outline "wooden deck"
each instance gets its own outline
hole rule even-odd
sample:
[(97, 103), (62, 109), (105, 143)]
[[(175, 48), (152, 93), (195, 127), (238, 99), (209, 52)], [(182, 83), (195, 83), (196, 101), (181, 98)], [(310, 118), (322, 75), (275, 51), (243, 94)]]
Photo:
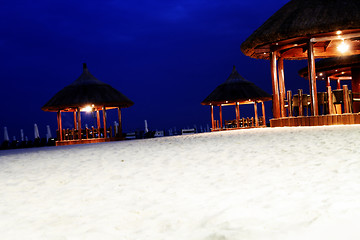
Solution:
[(81, 144), (98, 143), (105, 142), (116, 141), (125, 140), (122, 138), (115, 137), (111, 138), (98, 138), (88, 139), (74, 140), (70, 140), (56, 141), (55, 144), (57, 146), (63, 146), (68, 145)]
[(270, 126), (272, 127), (301, 126), (313, 126), (336, 125), (359, 124), (360, 124), (360, 113), (349, 113), (345, 114), (335, 114), (331, 115), (311, 116), (288, 117), (287, 117), (275, 119), (270, 119)]

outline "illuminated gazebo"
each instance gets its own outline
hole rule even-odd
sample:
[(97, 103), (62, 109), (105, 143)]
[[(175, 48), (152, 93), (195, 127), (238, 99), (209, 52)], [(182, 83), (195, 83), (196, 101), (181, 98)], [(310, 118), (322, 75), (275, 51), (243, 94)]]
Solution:
[[(65, 87), (51, 98), (42, 108), (43, 111), (57, 112), (57, 120), (58, 124), (57, 139), (56, 145), (64, 145), (88, 143), (109, 141), (122, 139), (121, 108), (126, 108), (132, 106), (134, 103), (120, 92), (109, 85), (102, 82), (93, 76), (89, 71), (85, 63), (83, 65), (83, 73), (71, 84)], [(81, 113), (83, 111), (96, 113), (97, 123), (97, 127), (87, 128), (82, 128), (81, 119)], [(114, 135), (112, 129), (107, 127), (107, 122), (106, 111), (112, 109), (117, 109), (118, 113), (119, 125)], [(62, 119), (61, 114), (66, 112), (73, 112), (74, 122), (74, 128), (65, 130), (62, 126)], [(102, 111), (102, 118), (103, 124), (101, 127), (100, 111)]]
[[(244, 54), (250, 57), (260, 59), (269, 59), (270, 63), (273, 95), (273, 112), (274, 118), (270, 120), (271, 126), (326, 125), (333, 124), (360, 123), (360, 114), (344, 114), (329, 116), (319, 116), (315, 64), (315, 58), (325, 58), (360, 54), (360, 0), (333, 0), (329, 1), (319, 0), (291, 0), (279, 10), (242, 43), (241, 49)], [(284, 60), (300, 60), (303, 59), (308, 59), (309, 96), (311, 112), (311, 116), (292, 116), (291, 110), (286, 111), (288, 103), (292, 103), (291, 92), (286, 92), (284, 77)], [(331, 88), (328, 87), (327, 92), (331, 92)]]
[[(266, 126), (264, 101), (268, 101), (271, 100), (271, 96), (253, 83), (245, 79), (239, 74), (234, 65), (232, 72), (226, 81), (215, 88), (215, 90), (208, 95), (201, 103), (203, 105), (210, 105), (211, 109), (211, 113), (212, 131), (235, 129), (246, 127), (253, 127)], [(240, 112), (239, 105), (244, 104), (254, 104), (254, 122), (247, 118), (240, 118)], [(223, 123), (222, 106), (235, 106), (236, 120), (225, 121), (225, 126)], [(218, 121), (214, 119), (214, 106), (219, 107), (219, 116), (220, 120)], [(258, 118), (257, 104), (262, 103), (262, 117)]]
[[(351, 81), (351, 102), (352, 112), (356, 113), (360, 112), (360, 55), (354, 55), (350, 56), (344, 56), (333, 58), (329, 58), (323, 59), (315, 63), (316, 73), (316, 77), (318, 81), (326, 81), (326, 87), (331, 86), (331, 81), (336, 81), (337, 89), (339, 91), (343, 90), (344, 86), (342, 86), (341, 82), (346, 81)], [(299, 75), (304, 78), (308, 78), (308, 73), (307, 68), (302, 68), (304, 69), (299, 70)]]

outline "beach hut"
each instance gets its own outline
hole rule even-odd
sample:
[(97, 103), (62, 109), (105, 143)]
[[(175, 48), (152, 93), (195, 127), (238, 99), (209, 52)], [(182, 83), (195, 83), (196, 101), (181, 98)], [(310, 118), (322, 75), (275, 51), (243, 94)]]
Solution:
[[(65, 87), (51, 98), (42, 108), (43, 111), (57, 112), (58, 129), (57, 133), (58, 133), (56, 145), (64, 145), (85, 143), (98, 142), (102, 142), (122, 139), (121, 108), (126, 108), (132, 106), (134, 103), (128, 98), (120, 92), (109, 85), (100, 81), (90, 73), (85, 63), (83, 65), (83, 73), (71, 84)], [(117, 109), (119, 121), (118, 134), (113, 136), (110, 128), (107, 128), (106, 111), (111, 109)], [(81, 112), (83, 111), (96, 113), (97, 123), (97, 127), (89, 129), (88, 128), (82, 129), (81, 120)], [(73, 112), (74, 120), (74, 129), (66, 130), (62, 128), (62, 120), (61, 113), (65, 112)], [(100, 112), (102, 111), (103, 125), (101, 127)]]
[[(329, 1), (319, 0), (291, 0), (272, 16), (241, 44), (241, 48), (242, 52), (249, 57), (261, 59), (269, 59), (270, 63), (273, 93), (273, 111), (274, 119), (270, 119), (271, 126), (277, 126), (320, 125), (333, 124), (333, 122), (328, 122), (326, 117), (319, 116), (316, 79), (315, 58), (324, 58), (360, 54), (360, 1), (356, 0), (333, 0)], [(300, 59), (308, 59), (309, 85), (309, 99), (312, 116), (299, 116), (295, 119), (288, 119), (292, 118), (291, 111), (286, 111), (288, 106), (286, 97), (291, 104), (291, 92), (286, 92), (284, 77), (284, 69), (283, 60), (287, 59), (295, 60)], [(349, 117), (344, 115), (336, 116), (336, 124), (348, 123)], [(350, 121), (360, 121), (360, 116), (354, 113)], [(331, 88), (326, 90), (331, 92)]]
[[(268, 101), (271, 100), (271, 96), (253, 83), (245, 79), (239, 74), (234, 66), (230, 75), (225, 82), (216, 87), (214, 91), (209, 94), (201, 103), (203, 105), (210, 105), (211, 109), (211, 113), (212, 131), (217, 130), (223, 130), (244, 127), (253, 127), (266, 126), (264, 101)], [(249, 121), (249, 119), (240, 118), (240, 112), (239, 105), (243, 104), (254, 104), (255, 121)], [(225, 121), (225, 125), (223, 125), (222, 106), (235, 106), (236, 120)], [(219, 106), (219, 116), (220, 120), (218, 121), (214, 119), (214, 106)], [(262, 118), (258, 119), (257, 106), (258, 102), (262, 104)]]
[[(326, 87), (331, 86), (331, 81), (336, 81), (337, 85), (336, 90), (333, 91), (333, 96), (336, 97), (342, 101), (346, 101), (348, 99), (343, 97), (342, 93), (346, 92), (347, 86), (340, 82), (351, 81), (351, 91), (349, 94), (349, 103), (343, 105), (345, 106), (349, 105), (349, 111), (355, 113), (360, 112), (360, 55), (353, 55), (351, 56), (339, 56), (341, 57), (323, 59), (315, 63), (316, 73), (316, 77), (318, 81), (326, 81)], [(303, 68), (299, 71), (299, 75), (304, 78), (308, 78), (308, 73), (307, 68)], [(332, 104), (340, 102), (333, 98), (333, 102), (326, 102)], [(336, 112), (340, 112), (339, 110), (335, 108)], [(337, 107), (341, 106), (338, 103)], [(322, 93), (318, 93), (318, 97), (319, 95)]]

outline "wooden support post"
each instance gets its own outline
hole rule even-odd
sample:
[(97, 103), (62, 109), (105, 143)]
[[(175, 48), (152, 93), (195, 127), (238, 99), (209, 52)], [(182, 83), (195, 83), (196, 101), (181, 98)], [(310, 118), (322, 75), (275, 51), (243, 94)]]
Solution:
[(330, 77), (327, 77), (326, 87), (331, 86), (330, 80), (331, 82)]
[(58, 126), (59, 136), (60, 140), (59, 138), (58, 141), (62, 141), (63, 140), (63, 136), (62, 123), (61, 115), (61, 111), (59, 110), (57, 113), (57, 118)]
[(339, 89), (341, 89), (341, 84), (340, 79), (341, 78), (337, 79), (337, 89), (341, 90)]
[(100, 131), (101, 127), (100, 118), (100, 113), (98, 109), (97, 110), (97, 127), (98, 131), (97, 129), (98, 137), (99, 139), (101, 136)]
[(254, 109), (255, 117), (254, 115), (255, 121), (255, 126), (258, 127), (259, 127), (258, 116), (257, 106), (257, 102), (255, 100), (254, 105)]
[(286, 94), (284, 78), (284, 64), (283, 59), (281, 56), (278, 61), (278, 68), (279, 84), (279, 88), (280, 106), (280, 113), (281, 117), (286, 117), (285, 102), (285, 94)]
[(104, 134), (104, 138), (107, 138), (107, 128), (106, 124), (107, 126), (106, 121), (106, 108), (104, 105), (103, 110), (103, 120)]
[(315, 62), (313, 42), (309, 41), (308, 44), (308, 73), (310, 85), (311, 105), (311, 114), (314, 116), (318, 116), (318, 107), (317, 92), (316, 73), (315, 66)]
[(350, 107), (349, 109), (350, 104), (349, 99), (349, 92), (348, 87), (347, 85), (343, 85), (343, 99), (344, 109), (344, 113), (350, 113)]
[(298, 106), (299, 104), (299, 116), (303, 116), (303, 94), (302, 89), (298, 89), (298, 94), (299, 102)]
[(236, 102), (235, 108), (236, 114), (236, 123), (238, 129), (240, 126), (240, 115), (239, 106), (239, 102)]
[(263, 121), (263, 125), (266, 126), (266, 120), (265, 111), (265, 107), (264, 102), (260, 102), (262, 103), (262, 113)]
[(118, 107), (118, 115), (119, 121), (118, 132), (118, 136), (121, 137), (122, 137), (122, 122), (121, 113), (121, 109), (122, 108)]
[(73, 112), (74, 120), (74, 129), (77, 130), (78, 129), (77, 124), (78, 126), (77, 121), (77, 112), (75, 111)]
[(328, 98), (328, 102), (329, 114), (335, 114), (333, 102), (332, 93), (331, 86), (328, 86), (327, 89)]
[(279, 90), (277, 72), (277, 59), (276, 52), (270, 52), (270, 60), (271, 74), (272, 82), (273, 100), (273, 112), (274, 118), (280, 118), (280, 103)]
[(219, 113), (220, 117), (219, 115), (220, 121), (220, 129), (224, 128), (223, 127), (222, 112), (222, 106), (220, 103), (219, 108)]
[(353, 97), (355, 101), (353, 101), (353, 112), (356, 113), (360, 112), (360, 101), (357, 100), (360, 99), (360, 69), (358, 66), (357, 68), (353, 68), (351, 69), (352, 79), (351, 84), (352, 82), (352, 89)]
[(81, 119), (81, 114), (79, 106), (77, 109), (77, 114), (78, 126), (77, 131), (78, 129), (78, 139), (81, 140), (82, 136), (81, 130), (82, 132)]
[(287, 91), (288, 107), (288, 117), (292, 117), (293, 116), (292, 105), (292, 91), (290, 90)]
[(209, 106), (211, 107), (211, 119), (212, 131), (213, 131), (215, 127), (213, 126), (215, 125), (214, 122), (214, 110), (213, 105)]

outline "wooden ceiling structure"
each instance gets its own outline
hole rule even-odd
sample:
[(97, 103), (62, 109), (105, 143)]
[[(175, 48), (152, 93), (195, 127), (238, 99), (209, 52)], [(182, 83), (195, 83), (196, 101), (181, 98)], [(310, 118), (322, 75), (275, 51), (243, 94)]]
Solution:
[[(67, 86), (54, 95), (41, 109), (44, 111), (57, 112), (58, 132), (58, 137), (56, 145), (64, 145), (107, 141), (106, 110), (117, 109), (119, 122), (117, 138), (121, 140), (122, 133), (121, 108), (131, 107), (134, 103), (128, 98), (120, 92), (109, 85), (95, 78), (89, 71), (85, 63), (83, 63), (83, 73), (71, 84)], [(83, 137), (81, 121), (81, 112), (85, 112), (83, 111), (96, 113), (97, 119), (97, 139), (87, 140), (89, 139), (84, 140)], [(72, 141), (67, 141), (63, 135), (62, 120), (61, 113), (65, 112), (73, 112), (74, 118), (74, 128), (77, 136), (72, 136)], [(100, 132), (101, 127), (100, 116), (100, 111), (102, 111), (103, 119), (103, 130)]]
[(269, 59), (270, 63), (273, 93), (273, 114), (275, 119), (286, 117), (285, 102), (285, 96), (286, 92), (285, 88), (283, 60), (295, 60), (308, 59), (309, 82), (311, 99), (311, 112), (314, 117), (319, 115), (318, 107), (315, 64), (315, 58), (324, 58), (360, 54), (360, 1), (356, 0), (291, 0), (280, 9), (242, 43), (241, 48), (242, 52), (249, 57), (261, 59)]

